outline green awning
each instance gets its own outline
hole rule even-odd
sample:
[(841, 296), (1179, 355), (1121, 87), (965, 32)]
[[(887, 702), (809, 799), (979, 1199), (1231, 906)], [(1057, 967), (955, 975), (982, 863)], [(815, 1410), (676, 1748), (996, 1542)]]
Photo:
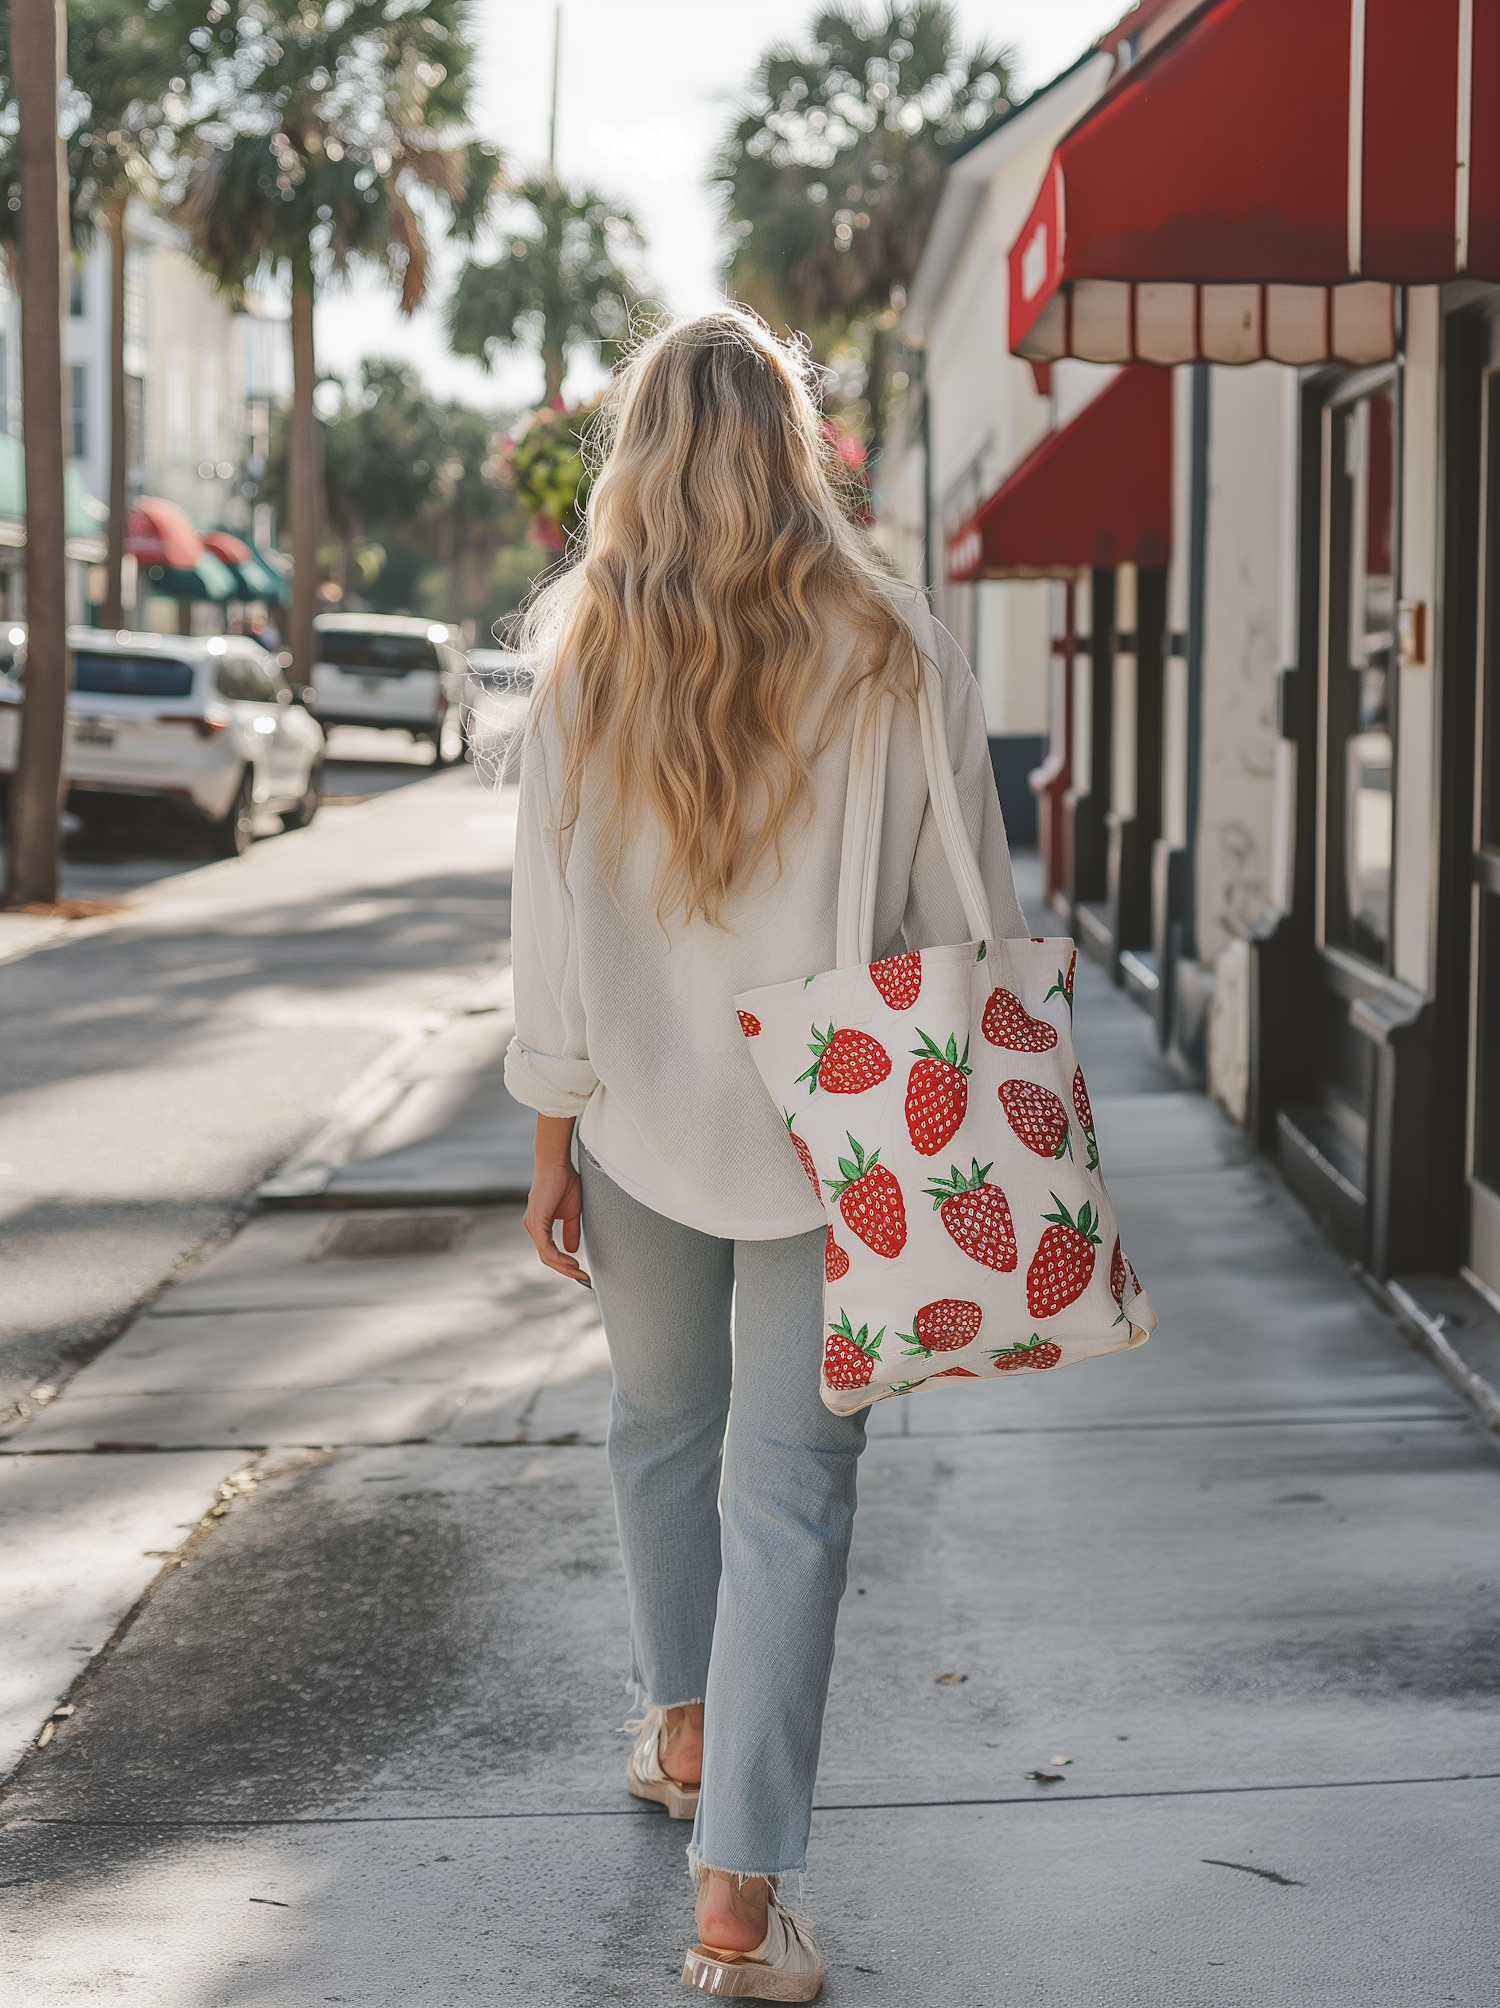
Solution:
[[(93, 496), (80, 467), (70, 464), (65, 471), (65, 536), (69, 539), (100, 540), (106, 533), (108, 510)], [(26, 514), (25, 499), (24, 450), (20, 439), (0, 433), (0, 517), (24, 522)]]
[(232, 567), (244, 589), (235, 596), (241, 600), (263, 602), (270, 604), (288, 604), (291, 597), (290, 583), (265, 557), (244, 531), (221, 526), (221, 530), (209, 533), (210, 537), (221, 533), (243, 546), (249, 554), (246, 560), (233, 562)]
[(292, 596), (290, 580), (279, 570), (270, 564), (256, 545), (250, 543), (254, 566), (254, 577), (258, 585), (256, 597), (275, 604), (289, 604)]
[(146, 572), (146, 589), (149, 595), (166, 597), (182, 602), (206, 601), (223, 603), (245, 597), (237, 572), (206, 549), (194, 567), (181, 569), (152, 566)]

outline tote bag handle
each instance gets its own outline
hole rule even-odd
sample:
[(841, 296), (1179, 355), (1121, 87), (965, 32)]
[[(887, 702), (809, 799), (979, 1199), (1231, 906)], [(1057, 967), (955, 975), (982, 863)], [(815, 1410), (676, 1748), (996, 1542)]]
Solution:
[[(866, 963), (873, 957), (875, 912), (889, 745), (895, 700), (888, 692), (865, 714), (857, 728), (846, 807), (839, 887), (837, 927), (837, 968)], [(940, 839), (973, 941), (989, 939), (993, 926), (988, 894), (966, 829), (954, 779), (941, 704), (941, 678), (935, 664), (936, 638), (926, 598), (917, 594), (909, 617), (919, 652), (917, 699), (928, 795)]]

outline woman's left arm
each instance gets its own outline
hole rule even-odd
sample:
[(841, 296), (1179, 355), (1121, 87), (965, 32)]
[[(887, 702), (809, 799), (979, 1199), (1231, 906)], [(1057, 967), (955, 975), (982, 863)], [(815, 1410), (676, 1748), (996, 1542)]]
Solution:
[[(544, 1265), (582, 1284), (591, 1281), (576, 1258), (581, 1242), (582, 1183), (572, 1160), (573, 1118), (538, 1115), (536, 1120), (535, 1167), (524, 1223)], [(553, 1232), (559, 1222), (562, 1230), (560, 1248)]]
[[(512, 963), (516, 1030), (506, 1056), (506, 1084), (513, 1098), (537, 1112), (534, 1180), (524, 1223), (545, 1265), (581, 1283), (589, 1280), (576, 1259), (580, 1243), (581, 1187), (571, 1159), (574, 1126), (598, 1084), (588, 1056), (587, 1022), (579, 987), (576, 930), (541, 733), (530, 733), (523, 758), (512, 895)], [(562, 1246), (556, 1244), (554, 1226), (562, 1223)]]

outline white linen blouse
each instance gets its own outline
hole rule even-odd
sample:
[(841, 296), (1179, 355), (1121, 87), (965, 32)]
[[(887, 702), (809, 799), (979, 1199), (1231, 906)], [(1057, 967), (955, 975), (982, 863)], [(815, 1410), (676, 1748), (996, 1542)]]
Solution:
[[(561, 751), (553, 709), (539, 690), (522, 757), (512, 913), (515, 1033), (507, 1054), (506, 1081), (513, 1098), (548, 1116), (579, 1118), (579, 1141), (612, 1179), (640, 1202), (675, 1221), (719, 1238), (768, 1239), (799, 1235), (825, 1224), (781, 1119), (747, 1051), (733, 998), (744, 991), (832, 968), (844, 817), (855, 730), (854, 709), (812, 767), (811, 810), (788, 826), (780, 869), (773, 855), (724, 902), (720, 926), (656, 915), (662, 834), (648, 816), (629, 833), (617, 859), (586, 781), (573, 826), (559, 834)], [(876, 956), (965, 940), (969, 932), (929, 805), (916, 707), (898, 703), (891, 734), (875, 926)], [(937, 627), (945, 722), (959, 800), (987, 889), (997, 938), (1030, 933), (1016, 896), (979, 691), (958, 644)], [(828, 659), (836, 675), (852, 646), (852, 637), (832, 635)]]

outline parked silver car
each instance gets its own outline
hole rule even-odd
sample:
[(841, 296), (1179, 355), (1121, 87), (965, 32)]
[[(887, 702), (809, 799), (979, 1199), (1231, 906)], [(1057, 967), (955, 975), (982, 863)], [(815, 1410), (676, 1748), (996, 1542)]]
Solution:
[[(324, 752), (323, 729), (288, 688), (276, 658), (247, 637), (221, 636), (188, 638), (72, 627), (66, 635), (73, 665), (65, 762), (69, 808), (87, 821), (101, 821), (128, 799), (157, 798), (176, 804), (207, 824), (215, 854), (231, 856), (247, 849), (257, 808), (279, 812), (284, 828), (311, 822), (319, 803)], [(25, 628), (8, 629), (9, 665), (0, 660), (0, 775), (14, 771), (24, 679)]]

